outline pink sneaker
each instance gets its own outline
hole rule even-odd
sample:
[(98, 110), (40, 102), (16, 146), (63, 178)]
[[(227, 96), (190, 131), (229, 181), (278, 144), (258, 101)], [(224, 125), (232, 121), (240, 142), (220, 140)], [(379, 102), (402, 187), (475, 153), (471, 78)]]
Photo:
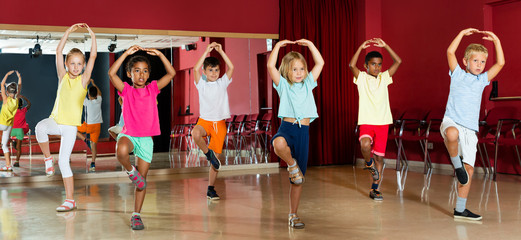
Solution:
[(146, 181), (137, 170), (137, 169), (133, 168), (135, 169), (129, 174), (129, 178), (135, 185), (139, 190), (141, 190), (145, 189), (147, 185)]

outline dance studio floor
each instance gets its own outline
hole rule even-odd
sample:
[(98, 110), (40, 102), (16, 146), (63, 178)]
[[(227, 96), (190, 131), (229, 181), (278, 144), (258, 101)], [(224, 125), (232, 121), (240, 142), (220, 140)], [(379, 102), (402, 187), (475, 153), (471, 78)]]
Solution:
[[(348, 166), (309, 167), (299, 212), (307, 228), (300, 230), (289, 229), (287, 225), (288, 193), (288, 175), (285, 169), (278, 168), (226, 171), (222, 172), (215, 186), (222, 199), (218, 201), (206, 201), (207, 173), (191, 173), (150, 176), (142, 216), (146, 229), (141, 231), (132, 231), (128, 225), (133, 208), (133, 187), (127, 178), (112, 178), (81, 180), (76, 181), (75, 194), (79, 209), (68, 213), (58, 213), (54, 210), (63, 200), (63, 187), (61, 181), (9, 184), (3, 184), (0, 189), (1, 203), (0, 212), (1, 228), (0, 239), (209, 239), (443, 239), (519, 239), (521, 232), (521, 199), (520, 176), (499, 175), (497, 183), (480, 175), (474, 177), (467, 208), (484, 216), (482, 222), (457, 222), (452, 219), (452, 210), (455, 203), (454, 178), (447, 174), (434, 174), (430, 178), (422, 173), (409, 171), (405, 183), (393, 169), (386, 169), (382, 189), (384, 202), (375, 202), (368, 198), (369, 182), (368, 172)], [(403, 191), (398, 191), (397, 179), (401, 180)]]
[[(182, 169), (204, 167), (208, 167), (209, 163), (203, 153), (197, 153), (197, 151), (188, 152), (184, 151), (180, 153), (176, 151), (170, 155), (166, 152), (154, 153), (153, 160), (149, 169)], [(73, 153), (71, 156), (71, 168), (74, 174), (90, 174), (105, 173), (104, 176), (113, 172), (120, 172), (124, 170), (121, 165), (117, 160), (114, 154), (101, 154), (96, 157), (96, 168), (95, 172), (89, 172), (89, 168), (91, 161), (91, 154), (81, 153)], [(0, 183), (9, 182), (7, 178), (16, 177), (22, 177), (45, 176), (45, 167), (43, 155), (22, 155), (20, 161), (20, 167), (14, 167), (12, 172), (0, 172)], [(243, 153), (242, 156), (231, 153), (225, 156), (221, 163), (225, 166), (232, 166), (250, 164), (258, 165), (269, 162), (269, 156), (264, 155), (259, 153), (254, 156), (250, 154)], [(56, 174), (61, 175), (57, 160), (59, 154), (54, 154)], [(0, 166), (5, 166), (5, 161), (3, 158), (0, 162)], [(134, 156), (130, 156), (131, 163), (134, 164), (135, 159)], [(60, 179), (55, 177), (55, 180), (62, 180)]]

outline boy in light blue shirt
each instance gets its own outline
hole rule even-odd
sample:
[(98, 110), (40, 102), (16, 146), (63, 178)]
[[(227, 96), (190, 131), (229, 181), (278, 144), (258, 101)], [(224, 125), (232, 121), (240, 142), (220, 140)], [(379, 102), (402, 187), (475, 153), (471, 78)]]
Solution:
[[(478, 221), (482, 219), (481, 216), (473, 213), (466, 208), (466, 202), (474, 169), (474, 164), (476, 156), (477, 136), (481, 99), (484, 88), (489, 85), (489, 83), (499, 72), (505, 64), (503, 52), (499, 38), (493, 33), (489, 31), (482, 31), (472, 28), (468, 28), (460, 32), (452, 42), (447, 50), (447, 56), (450, 69), (449, 75), (451, 76), (450, 91), (445, 114), (440, 128), (443, 137), (459, 182), (458, 187), (458, 196), (454, 213), (454, 219), (460, 219)], [(468, 36), (475, 33), (486, 35), (482, 38), (493, 42), (495, 46), (497, 62), (486, 72), (483, 73), (488, 55), (487, 49), (482, 44), (470, 44), (466, 49), (463, 63), (466, 68), (465, 71), (460, 67), (456, 58), (455, 52), (460, 43), (463, 36)]]

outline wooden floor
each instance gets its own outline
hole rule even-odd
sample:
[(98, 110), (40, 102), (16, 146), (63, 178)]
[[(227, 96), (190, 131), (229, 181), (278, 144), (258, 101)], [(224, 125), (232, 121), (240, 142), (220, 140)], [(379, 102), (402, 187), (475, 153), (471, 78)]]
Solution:
[(288, 228), (287, 220), (288, 206), (288, 175), (285, 169), (273, 168), (222, 172), (215, 187), (222, 199), (218, 201), (206, 200), (207, 173), (175, 174), (150, 177), (142, 213), (145, 230), (135, 231), (130, 229), (129, 222), (133, 208), (133, 186), (127, 178), (76, 180), (75, 196), (79, 209), (69, 213), (56, 213), (55, 208), (63, 201), (64, 189), (60, 181), (35, 183), (3, 184), (0, 189), (0, 239), (237, 239), (465, 239), (521, 239), (521, 176), (499, 175), (497, 183), (477, 174), (473, 180), (467, 206), (471, 210), (483, 216), (483, 221), (475, 223), (454, 221), (452, 215), (456, 196), (454, 178), (448, 174), (436, 174), (429, 177), (419, 172), (410, 172), (398, 175), (394, 170), (386, 169), (381, 190), (385, 200), (377, 203), (369, 198), (369, 173), (353, 166), (329, 166), (325, 167), (309, 167), (307, 174), (299, 214), (306, 225), (305, 229), (299, 230)]

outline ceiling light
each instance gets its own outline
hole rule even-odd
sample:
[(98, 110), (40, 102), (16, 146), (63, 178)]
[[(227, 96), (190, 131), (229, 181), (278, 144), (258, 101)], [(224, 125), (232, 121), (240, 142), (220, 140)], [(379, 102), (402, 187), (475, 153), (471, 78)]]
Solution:
[(114, 52), (117, 46), (117, 36), (115, 35), (114, 39), (111, 39), (110, 45), (108, 47), (109, 52)]
[(41, 46), (38, 42), (39, 42), (39, 37), (37, 34), (37, 43), (35, 44), (34, 48), (29, 48), (29, 55), (32, 59), (34, 56), (34, 58), (38, 57), (42, 55), (42, 50)]

